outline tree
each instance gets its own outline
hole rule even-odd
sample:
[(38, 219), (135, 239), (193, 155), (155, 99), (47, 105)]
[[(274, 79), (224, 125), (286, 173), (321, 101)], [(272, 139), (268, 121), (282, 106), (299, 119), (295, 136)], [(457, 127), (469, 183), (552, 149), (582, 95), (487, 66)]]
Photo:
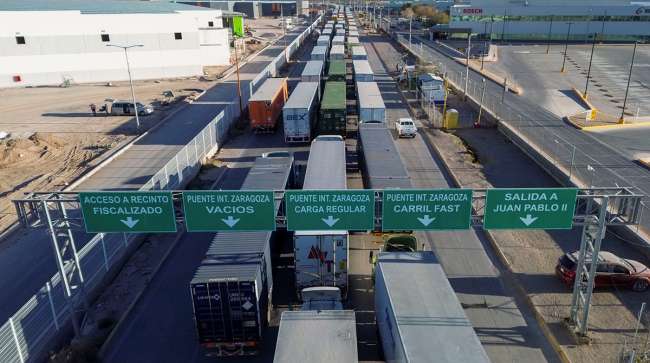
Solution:
[(412, 18), (415, 14), (412, 8), (411, 7), (407, 7), (401, 11), (401, 15), (406, 18)]

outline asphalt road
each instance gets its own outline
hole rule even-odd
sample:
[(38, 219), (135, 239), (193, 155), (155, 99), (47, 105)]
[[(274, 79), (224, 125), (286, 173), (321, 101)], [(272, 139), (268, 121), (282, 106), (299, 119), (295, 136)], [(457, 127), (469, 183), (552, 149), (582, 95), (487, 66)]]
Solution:
[[(491, 360), (495, 362), (514, 362), (518, 361), (537, 362), (556, 361), (557, 357), (549, 344), (541, 333), (531, 313), (508, 286), (508, 280), (504, 278), (498, 265), (483, 235), (474, 230), (465, 231), (417, 233), (419, 240), (436, 253), (454, 289)], [(409, 112), (404, 99), (387, 69), (393, 70), (396, 63), (401, 59), (401, 55), (394, 47), (386, 36), (367, 36), (361, 38), (367, 50), (369, 60), (387, 108), (387, 120), (393, 121), (400, 117), (409, 117)], [(441, 161), (434, 157), (420, 134), (413, 139), (401, 139), (397, 141), (398, 149), (412, 179), (413, 187), (428, 188), (446, 188), (453, 187), (442, 170)]]
[[(216, 358), (207, 358), (197, 342), (189, 289), (189, 284), (197, 267), (203, 258), (214, 235), (209, 233), (186, 233), (179, 242), (161, 269), (156, 275), (118, 334), (108, 347), (103, 361), (108, 362), (214, 362)], [(310, 145), (288, 146), (284, 143), (281, 130), (272, 135), (256, 135), (248, 132), (227, 143), (217, 157), (228, 164), (229, 168), (217, 188), (226, 189), (238, 189), (246, 176), (251, 161), (266, 151), (287, 150), (293, 151), (299, 165), (305, 163)], [(270, 362), (273, 358), (277, 329), (276, 324), (267, 330), (260, 356), (228, 359), (232, 362)], [(289, 84), (291, 92), (299, 80), (305, 63), (310, 57), (312, 44), (306, 44), (299, 52), (299, 61), (293, 64), (289, 71)], [(286, 283), (274, 272), (274, 290), (282, 289)]]
[[(200, 101), (192, 104), (173, 115), (162, 124), (80, 185), (76, 190), (101, 190), (138, 189), (209, 122), (234, 99), (236, 92), (236, 76), (233, 74), (207, 91)], [(45, 283), (56, 271), (55, 259), (49, 236), (44, 228), (37, 230), (21, 230), (0, 245), (0, 321), (4, 322), (43, 287)], [(280, 53), (284, 42), (280, 40), (277, 44), (266, 49), (257, 57), (241, 68), (240, 76), (244, 87), (276, 56)], [(90, 236), (78, 231), (75, 235), (78, 251), (88, 242)], [(301, 26), (286, 35), (288, 45), (305, 27)]]
[[(557, 162), (567, 167), (571, 166), (573, 181), (585, 186), (604, 187), (631, 187), (645, 195), (650, 194), (650, 172), (632, 161), (615, 147), (589, 133), (578, 130), (568, 125), (554, 113), (543, 108), (536, 99), (527, 97), (525, 92), (523, 97), (508, 92), (503, 95), (503, 86), (487, 79), (486, 84), (486, 105), (505, 117), (503, 121), (514, 127), (536, 148), (554, 157)], [(445, 49), (431, 42), (424, 40), (425, 57), (433, 62), (442, 64), (449, 74), (453, 74), (457, 77), (464, 77), (465, 67), (444, 55)], [(645, 210), (640, 226), (645, 232), (650, 231), (650, 211)], [(482, 76), (476, 72), (470, 70), (470, 84), (475, 86), (481, 84)], [(480, 99), (480, 87), (470, 87), (470, 94)], [(413, 42), (421, 42), (419, 37)], [(576, 151), (574, 156), (573, 149), (574, 145)]]

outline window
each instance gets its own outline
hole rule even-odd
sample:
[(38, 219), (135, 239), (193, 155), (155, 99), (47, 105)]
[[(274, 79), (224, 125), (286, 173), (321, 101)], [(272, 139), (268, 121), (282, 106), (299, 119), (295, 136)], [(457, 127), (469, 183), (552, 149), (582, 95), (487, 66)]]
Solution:
[(178, 32), (174, 33), (174, 38), (177, 40), (181, 40), (182, 38), (182, 34), (183, 33)]
[(617, 265), (613, 267), (613, 273), (626, 274), (630, 273), (629, 272), (626, 268), (622, 266)]
[(108, 42), (110, 41), (110, 37), (109, 34), (101, 34), (101, 41), (104, 42)]
[(606, 273), (609, 272), (609, 267), (608, 265), (603, 263), (598, 263), (600, 264), (597, 264), (596, 272)]
[(209, 27), (213, 27), (214, 26), (214, 22), (213, 21), (209, 21), (208, 24)]
[(23, 36), (16, 36), (16, 43), (20, 45), (22, 45), (26, 44), (25, 37)]

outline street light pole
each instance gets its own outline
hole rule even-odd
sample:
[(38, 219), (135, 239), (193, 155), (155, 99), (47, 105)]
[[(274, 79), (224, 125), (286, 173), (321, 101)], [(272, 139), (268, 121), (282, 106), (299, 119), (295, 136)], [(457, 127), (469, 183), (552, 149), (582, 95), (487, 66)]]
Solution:
[(583, 96), (586, 100), (587, 99), (588, 91), (588, 87), (590, 78), (590, 74), (595, 47), (596, 43), (597, 33), (594, 33), (592, 43), (592, 45), (590, 57), (588, 68), (588, 72), (587, 72), (585, 88)]
[(409, 18), (409, 49), (411, 48), (412, 32), (412, 14)]
[[(240, 76), (239, 67), (239, 62), (237, 48), (237, 38), (234, 38), (235, 63), (236, 67), (237, 87), (238, 96), (239, 104), (239, 110), (240, 112), (239, 117), (242, 121), (243, 113), (242, 95), (241, 88)], [(251, 87), (251, 91), (252, 93), (252, 89)]]
[(627, 101), (628, 97), (629, 87), (630, 85), (633, 68), (635, 56), (636, 51), (638, 42), (636, 41), (635, 40), (633, 51), (631, 63), (629, 69), (628, 77), (625, 95), (623, 104), (620, 118), (619, 119), (619, 124), (623, 124), (625, 122), (624, 119), (624, 115)]
[(549, 54), (551, 44), (552, 30), (554, 16), (551, 16), (551, 18), (549, 26), (549, 30), (547, 38), (547, 45), (546, 54)]
[(571, 29), (572, 22), (569, 22), (568, 25), (568, 29), (566, 38), (565, 43), (565, 47), (564, 51), (563, 60), (561, 71), (561, 73), (564, 73), (565, 71), (565, 64), (567, 55), (568, 45), (569, 38)]
[(464, 98), (467, 99), (468, 84), (469, 78), (469, 64), (470, 58), (471, 44), (471, 40), (472, 34), (468, 32), (467, 56), (466, 54), (466, 72), (465, 83), (464, 94)]
[(137, 106), (131, 72), (130, 69), (130, 64), (127, 50), (131, 48), (138, 47), (143, 47), (143, 45), (139, 44), (124, 46), (116, 45), (112, 44), (108, 44), (105, 46), (120, 48), (124, 50), (125, 57), (127, 66), (127, 71), (129, 78), (132, 101), (135, 116), (136, 124), (136, 128), (138, 132), (140, 129), (140, 124)]

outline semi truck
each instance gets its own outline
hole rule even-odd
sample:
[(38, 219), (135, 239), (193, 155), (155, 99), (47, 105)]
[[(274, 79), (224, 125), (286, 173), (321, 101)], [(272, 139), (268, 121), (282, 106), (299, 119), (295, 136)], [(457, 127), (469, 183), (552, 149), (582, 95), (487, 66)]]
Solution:
[(421, 252), (383, 252), (379, 254), (375, 274), (375, 294), (374, 298), (377, 327), (381, 344), (386, 362), (427, 363), (434, 361), (443, 363), (460, 362), (487, 363), (489, 359), (446, 276), (432, 251)]
[(318, 132), (319, 135), (330, 135), (334, 134), (343, 136), (347, 136), (346, 88), (345, 82), (335, 81), (329, 81), (325, 83), (325, 87), (319, 113)]
[(287, 78), (267, 78), (260, 87), (251, 97), (248, 102), (249, 110), (249, 116), (252, 128), (254, 132), (273, 132), (276, 127), (278, 118), (280, 117), (282, 109), (288, 97)]
[[(296, 284), (296, 291), (301, 292), (304, 288), (323, 286), (332, 286), (340, 289), (342, 296), (346, 296), (348, 287), (348, 231), (342, 230), (340, 231), (295, 231), (294, 236), (294, 245)], [(307, 190), (347, 190), (346, 175), (346, 151), (344, 139), (337, 135), (318, 136), (311, 144), (303, 188)]]
[(374, 121), (386, 122), (386, 110), (380, 90), (376, 82), (356, 82), (356, 87), (358, 98), (358, 108), (359, 122), (360, 124), (365, 122)]
[(285, 142), (289, 143), (302, 142), (309, 142), (317, 120), (317, 108), (319, 83), (313, 82), (300, 82), (293, 91), (289, 99), (283, 108), (283, 123)]

